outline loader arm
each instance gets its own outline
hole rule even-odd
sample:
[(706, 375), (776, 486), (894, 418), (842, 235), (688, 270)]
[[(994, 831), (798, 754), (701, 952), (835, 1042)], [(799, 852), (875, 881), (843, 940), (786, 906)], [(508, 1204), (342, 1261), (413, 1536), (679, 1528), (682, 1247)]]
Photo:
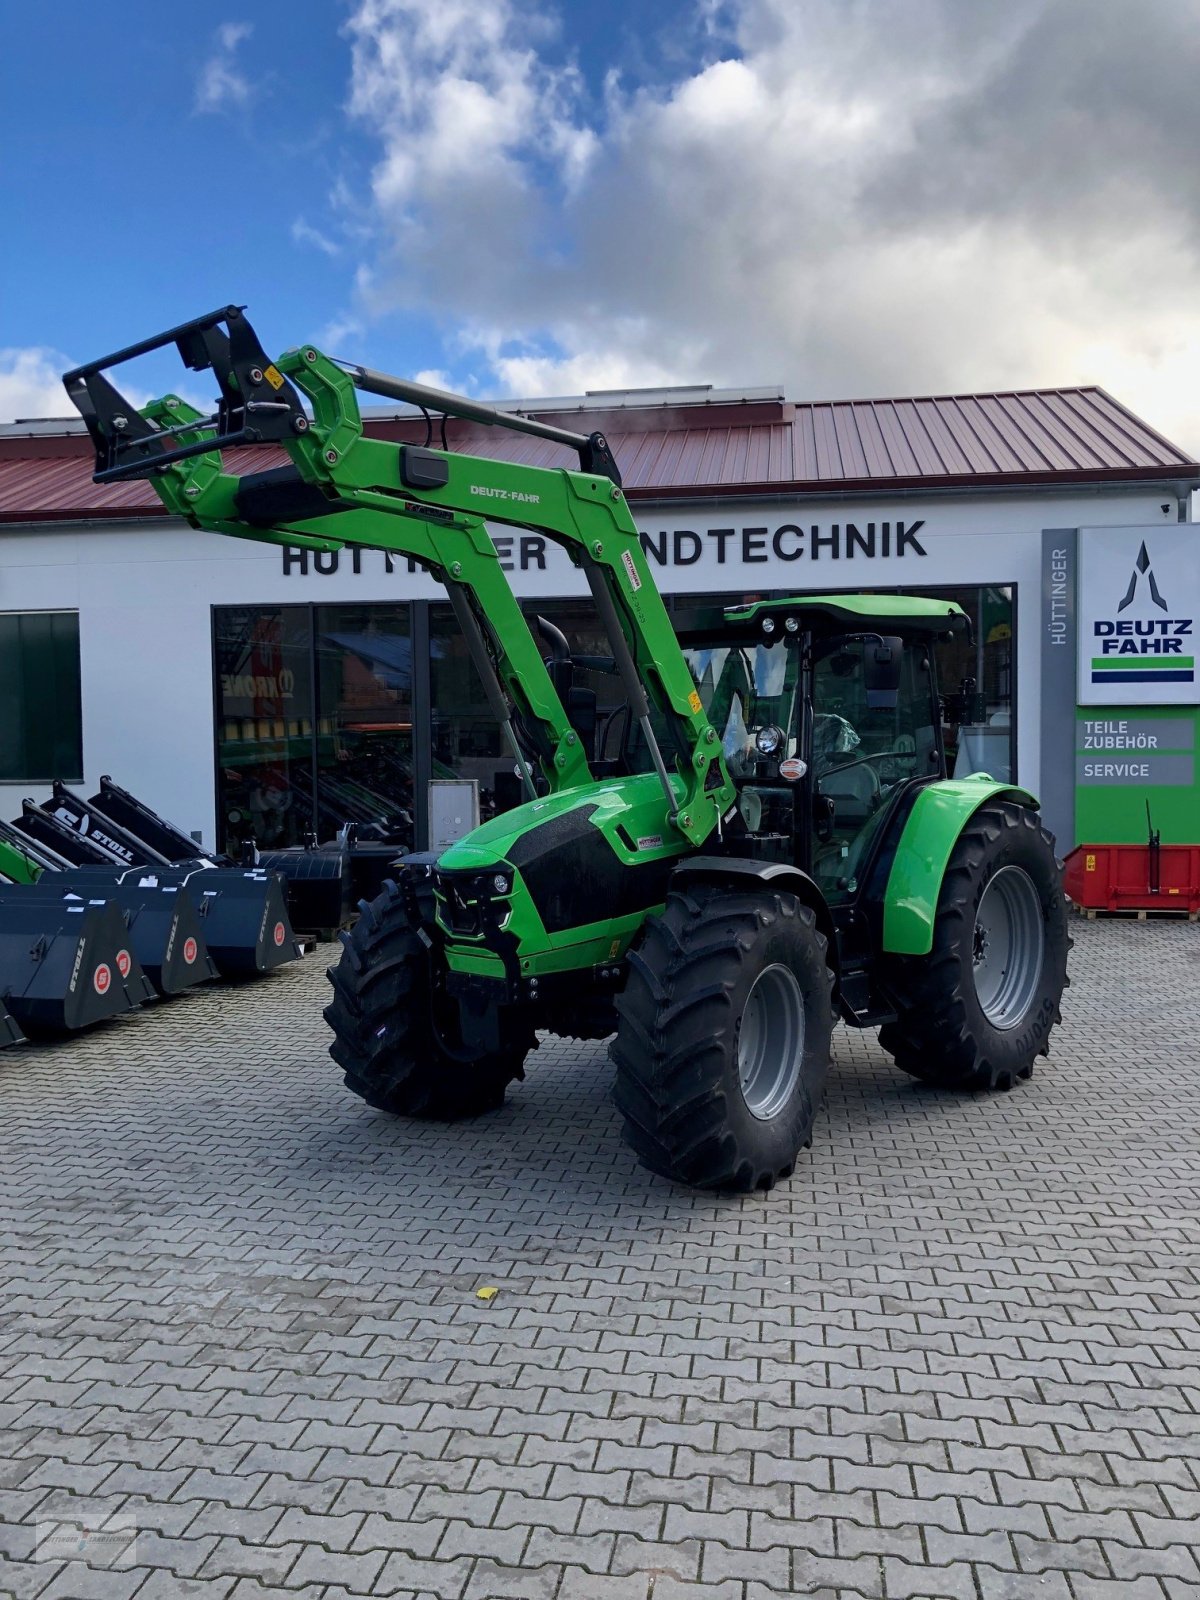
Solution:
[[(518, 711), (552, 790), (588, 781), (591, 772), (491, 542), (484, 519), (536, 530), (566, 549), (587, 579), (635, 718), (642, 728), (676, 830), (694, 847), (713, 833), (737, 795), (653, 578), (603, 436), (586, 437), (332, 360), (310, 345), (289, 351), (271, 364), (239, 308), (229, 307), (67, 374), (64, 380), (97, 445), (97, 481), (146, 476), (168, 508), (198, 527), (263, 542), (325, 550), (369, 546), (416, 559), (446, 586), (499, 720), (512, 731), (482, 650), (481, 621), (486, 623), (499, 680)], [(365, 437), (355, 387), (457, 415), (548, 437), (579, 450), (581, 470), (535, 467)], [(223, 393), (216, 416), (208, 420), (171, 395), (135, 413), (103, 375), (112, 365), (173, 341), (187, 364), (216, 373)], [(292, 466), (239, 477), (224, 471), (221, 449), (263, 441), (281, 444)], [(667, 739), (664, 750), (650, 714), (653, 706)]]
[[(531, 798), (536, 797), (525, 763), (535, 757), (551, 792), (590, 781), (587, 753), (570, 723), (481, 517), (449, 513), (432, 516), (380, 496), (378, 505), (359, 495), (329, 500), (322, 489), (306, 483), (294, 469), (285, 468), (239, 477), (222, 471), (219, 453), (212, 451), (164, 468), (152, 481), (164, 504), (197, 527), (258, 542), (327, 552), (349, 547), (376, 548), (409, 558), (431, 572), (445, 587), (492, 711), (507, 738)], [(147, 419), (180, 424), (193, 409), (171, 395), (144, 408)], [(516, 731), (510, 706), (515, 709), (527, 750)]]

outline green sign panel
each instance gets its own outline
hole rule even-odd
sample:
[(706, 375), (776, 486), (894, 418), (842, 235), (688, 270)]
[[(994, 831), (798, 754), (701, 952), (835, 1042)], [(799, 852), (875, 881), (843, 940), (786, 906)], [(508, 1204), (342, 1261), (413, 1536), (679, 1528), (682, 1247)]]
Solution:
[(1189, 844), (1200, 842), (1200, 792), (1196, 780), (1196, 751), (1200, 736), (1200, 712), (1192, 709), (1113, 707), (1079, 707), (1076, 717), (1075, 773), (1076, 787), (1076, 836), (1080, 843), (1142, 843), (1147, 837), (1146, 804), (1164, 843)]

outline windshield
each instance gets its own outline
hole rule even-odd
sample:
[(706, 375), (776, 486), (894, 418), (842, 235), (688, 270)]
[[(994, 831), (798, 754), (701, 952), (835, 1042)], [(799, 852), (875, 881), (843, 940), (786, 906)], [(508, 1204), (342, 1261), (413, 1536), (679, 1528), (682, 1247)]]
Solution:
[[(690, 646), (683, 651), (705, 713), (720, 737), (727, 766), (734, 780), (755, 776), (755, 735), (766, 726), (781, 727), (786, 739), (779, 757), (798, 754), (795, 702), (800, 673), (796, 641), (790, 638), (769, 644)], [(629, 734), (629, 754), (633, 770), (647, 770), (650, 758), (636, 723)], [(671, 733), (661, 715), (652, 708), (651, 719), (657, 736), (667, 748)]]
[(747, 776), (753, 769), (756, 757), (754, 737), (763, 727), (778, 726), (787, 737), (786, 755), (796, 754), (793, 710), (798, 673), (796, 651), (762, 643), (749, 645), (693, 647), (684, 651), (705, 712), (721, 739), (725, 759), (732, 777)]

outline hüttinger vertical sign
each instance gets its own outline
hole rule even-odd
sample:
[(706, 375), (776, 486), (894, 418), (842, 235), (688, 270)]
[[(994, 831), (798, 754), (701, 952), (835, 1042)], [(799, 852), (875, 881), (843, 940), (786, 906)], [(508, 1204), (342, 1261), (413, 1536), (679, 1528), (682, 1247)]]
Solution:
[(1092, 528), (1081, 530), (1078, 623), (1078, 704), (1083, 705), (1191, 705), (1200, 703), (1200, 675), (1197, 671), (1197, 619), (1200, 614), (1200, 528), (1191, 524), (1176, 524), (1168, 527)]

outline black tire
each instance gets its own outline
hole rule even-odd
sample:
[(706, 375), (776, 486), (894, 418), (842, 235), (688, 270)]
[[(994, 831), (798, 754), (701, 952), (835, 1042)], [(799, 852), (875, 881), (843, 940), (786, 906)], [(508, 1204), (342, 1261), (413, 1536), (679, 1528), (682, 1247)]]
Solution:
[[(651, 918), (630, 958), (630, 976), (617, 1002), (618, 1029), (610, 1050), (617, 1069), (614, 1098), (624, 1120), (624, 1137), (644, 1166), (663, 1176), (695, 1187), (764, 1191), (792, 1173), (799, 1151), (811, 1143), (813, 1122), (821, 1103), (830, 1056), (832, 974), (827, 964), (827, 947), (811, 911), (790, 893), (693, 886), (670, 893), (662, 916)], [(752, 1113), (739, 1072), (739, 1043), (751, 988), (768, 969), (783, 967), (795, 977), (803, 1028), (794, 1083), (781, 1085), (782, 1102), (766, 1116)]]
[(535, 1041), (532, 1028), (511, 1022), (504, 1028), (500, 1052), (474, 1057), (457, 1043), (457, 1003), (442, 999), (430, 952), (410, 921), (402, 895), (391, 880), (373, 902), (361, 902), (360, 916), (352, 931), (341, 935), (343, 949), (339, 963), (328, 972), (335, 994), (323, 1014), (335, 1034), (329, 1053), (344, 1072), (346, 1086), (377, 1110), (419, 1118), (449, 1120), (473, 1116), (499, 1107), (509, 1082), (524, 1077), (522, 1062)]
[[(992, 802), (980, 809), (965, 827), (950, 858), (940, 894), (931, 951), (927, 957), (892, 957), (885, 968), (885, 981), (897, 1005), (898, 1019), (880, 1028), (880, 1040), (902, 1070), (932, 1086), (968, 1091), (1006, 1089), (1031, 1076), (1036, 1056), (1049, 1054), (1049, 1034), (1061, 1019), (1060, 1000), (1067, 983), (1067, 908), (1053, 839), (1034, 812), (1013, 802)], [(977, 990), (977, 957), (982, 960), (977, 914), (988, 885), (1006, 868), (1020, 869), (1032, 885), (1031, 907), (1040, 908), (1042, 949), (1040, 972), (1028, 979), (1029, 1002), (1003, 1027), (988, 1018)]]

